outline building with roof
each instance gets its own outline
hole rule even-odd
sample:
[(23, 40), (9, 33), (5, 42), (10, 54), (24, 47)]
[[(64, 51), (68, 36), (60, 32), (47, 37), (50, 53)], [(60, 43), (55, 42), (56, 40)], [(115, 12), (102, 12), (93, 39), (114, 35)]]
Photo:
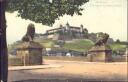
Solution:
[(59, 28), (51, 29), (46, 31), (46, 36), (47, 34), (48, 38), (52, 38), (54, 40), (66, 40), (79, 39), (83, 39), (87, 38), (88, 34), (88, 30), (87, 29), (82, 26), (84, 25), (80, 25), (80, 27), (72, 26), (68, 25), (70, 24), (68, 22), (65, 26), (61, 25), (60, 24)]

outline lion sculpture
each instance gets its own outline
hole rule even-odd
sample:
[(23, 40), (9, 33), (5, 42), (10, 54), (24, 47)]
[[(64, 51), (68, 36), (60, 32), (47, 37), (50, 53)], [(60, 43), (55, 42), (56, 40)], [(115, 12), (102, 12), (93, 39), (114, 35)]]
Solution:
[(104, 45), (106, 44), (109, 37), (109, 35), (105, 33), (102, 37), (98, 40), (97, 41), (95, 44), (95, 46), (99, 46)]
[(32, 24), (30, 23), (27, 28), (27, 33), (23, 36), (22, 41), (25, 42), (33, 41), (33, 40), (35, 33), (35, 28), (34, 24)]

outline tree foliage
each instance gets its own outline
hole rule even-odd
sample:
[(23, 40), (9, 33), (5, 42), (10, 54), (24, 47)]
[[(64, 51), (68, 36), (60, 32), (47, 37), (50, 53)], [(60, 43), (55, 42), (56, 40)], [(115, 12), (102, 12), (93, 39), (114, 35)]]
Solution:
[(78, 15), (82, 15), (81, 10), (82, 12), (83, 8), (81, 8), (81, 6), (89, 1), (90, 0), (52, 0), (52, 2), (49, 2), (49, 0), (8, 0), (8, 6), (7, 11), (10, 12), (18, 11), (18, 16), (20, 16), (24, 19), (28, 19), (37, 23), (41, 23), (45, 25), (50, 25), (54, 24), (55, 20), (58, 19), (60, 18), (58, 17), (65, 15), (65, 14), (73, 16), (75, 12)]

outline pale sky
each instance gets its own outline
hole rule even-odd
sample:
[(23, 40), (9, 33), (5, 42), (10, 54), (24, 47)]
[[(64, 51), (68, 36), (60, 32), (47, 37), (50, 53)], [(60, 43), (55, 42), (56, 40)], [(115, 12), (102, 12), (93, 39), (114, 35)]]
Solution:
[[(60, 24), (65, 25), (68, 21), (70, 25), (75, 26), (80, 26), (82, 23), (86, 29), (87, 28), (90, 33), (92, 32), (96, 33), (97, 32), (104, 32), (109, 34), (111, 38), (115, 39), (113, 40), (119, 39), (123, 41), (126, 41), (127, 37), (127, 0), (90, 0), (88, 3), (83, 6), (85, 10), (82, 13), (84, 14), (81, 16), (74, 15), (73, 17), (65, 15), (66, 16), (60, 17), (60, 20), (56, 20), (55, 25), (54, 23), (53, 27), (49, 27), (41, 24), (35, 24), (37, 34), (38, 33), (44, 33), (46, 30), (56, 28), (60, 25)], [(30, 23), (34, 23), (32, 22), (28, 20), (21, 19), (20, 17), (16, 17), (16, 13), (6, 13), (7, 25), (7, 41), (9, 44), (21, 39), (22, 37), (26, 32), (27, 26)]]

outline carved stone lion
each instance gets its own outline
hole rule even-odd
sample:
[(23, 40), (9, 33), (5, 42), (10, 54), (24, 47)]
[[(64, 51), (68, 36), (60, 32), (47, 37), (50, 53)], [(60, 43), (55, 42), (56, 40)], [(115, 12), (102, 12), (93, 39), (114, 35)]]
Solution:
[(33, 41), (33, 40), (35, 33), (35, 28), (34, 24), (32, 24), (30, 23), (27, 28), (27, 33), (23, 36), (22, 41), (25, 42)]
[(99, 46), (104, 45), (106, 44), (109, 37), (109, 35), (105, 33), (102, 37), (98, 40), (97, 41), (95, 44), (95, 46)]

